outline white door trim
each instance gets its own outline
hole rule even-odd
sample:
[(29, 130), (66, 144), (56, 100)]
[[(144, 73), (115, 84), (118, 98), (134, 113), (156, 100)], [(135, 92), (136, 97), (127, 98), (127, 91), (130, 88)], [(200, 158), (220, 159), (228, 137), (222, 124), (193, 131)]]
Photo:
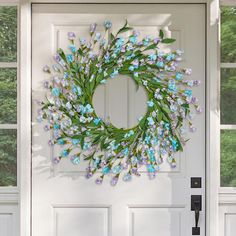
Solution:
[[(219, 156), (219, 109), (218, 105), (219, 95), (219, 74), (220, 69), (219, 54), (219, 24), (219, 0), (145, 0), (69, 0), (70, 3), (187, 3), (206, 3), (207, 51), (206, 72), (207, 70), (206, 79), (207, 77), (206, 112), (206, 236), (218, 236), (218, 197), (220, 165)], [(30, 227), (31, 223), (30, 213), (31, 203), (31, 3), (49, 3), (49, 0), (19, 0), (20, 26), (20, 84), (20, 133), (20, 181), (20, 236), (31, 236), (31, 231)], [(66, 0), (50, 0), (50, 3), (69, 3)]]

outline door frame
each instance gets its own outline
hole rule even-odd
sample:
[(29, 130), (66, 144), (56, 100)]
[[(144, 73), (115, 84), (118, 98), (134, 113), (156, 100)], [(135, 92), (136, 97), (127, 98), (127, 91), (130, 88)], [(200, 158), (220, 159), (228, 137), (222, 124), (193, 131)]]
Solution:
[(181, 4), (195, 4), (200, 3), (205, 4), (206, 8), (206, 86), (206, 175), (206, 236), (219, 236), (218, 217), (218, 195), (220, 174), (219, 125), (219, 86), (220, 70), (219, 47), (220, 43), (219, 36), (219, 0), (72, 0), (68, 1), (64, 0), (18, 0), (19, 4), (20, 24), (20, 41), (19, 45), (20, 61), (19, 72), (20, 78), (19, 82), (20, 90), (20, 133), (19, 131), (20, 161), (19, 173), (20, 179), (19, 183), (20, 197), (20, 236), (31, 236), (31, 172), (31, 36), (31, 24), (32, 4), (41, 3), (97, 3), (121, 3), (119, 4), (132, 3)]

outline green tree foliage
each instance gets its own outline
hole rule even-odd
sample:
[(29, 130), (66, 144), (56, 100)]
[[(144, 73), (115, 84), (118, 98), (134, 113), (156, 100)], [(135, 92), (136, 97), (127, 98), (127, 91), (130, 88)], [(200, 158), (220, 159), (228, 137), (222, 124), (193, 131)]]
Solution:
[(17, 161), (17, 157), (16, 159), (17, 153), (17, 143), (16, 145), (17, 138), (17, 134), (16, 130), (0, 130), (0, 186), (8, 186), (10, 185), (14, 186), (16, 185)]
[(17, 8), (14, 6), (9, 7), (4, 6), (0, 7), (0, 61), (3, 62), (9, 62), (16, 61), (17, 53)]
[(236, 62), (236, 13), (236, 7), (222, 7), (221, 10), (221, 61), (224, 62)]
[(228, 186), (232, 186), (230, 187), (236, 186), (236, 131), (234, 130), (222, 130), (221, 133), (221, 182), (221, 186), (227, 187)]
[(236, 108), (235, 106), (236, 102), (236, 69), (232, 68), (222, 68), (221, 71), (221, 124), (236, 124)]
[(17, 78), (16, 80), (17, 75), (17, 71), (16, 69), (8, 68), (0, 69), (0, 124), (7, 123), (9, 124), (16, 123), (17, 119), (17, 100), (16, 102), (17, 94)]
[[(236, 130), (222, 130), (221, 133), (221, 186), (225, 187), (232, 186), (236, 187)], [(221, 73), (221, 124), (236, 124), (236, 68), (222, 68)], [(222, 7), (221, 10), (221, 62), (236, 62), (236, 7)]]
[[(17, 143), (17, 130), (10, 130), (0, 130), (0, 186), (16, 186), (17, 164)], [(9, 7), (3, 6), (0, 9), (0, 62), (15, 62), (17, 57), (17, 8), (14, 6)], [(1, 68), (0, 71), (0, 124), (5, 124), (16, 123), (17, 118), (16, 105), (17, 85), (16, 81), (17, 75), (17, 70), (12, 68)]]

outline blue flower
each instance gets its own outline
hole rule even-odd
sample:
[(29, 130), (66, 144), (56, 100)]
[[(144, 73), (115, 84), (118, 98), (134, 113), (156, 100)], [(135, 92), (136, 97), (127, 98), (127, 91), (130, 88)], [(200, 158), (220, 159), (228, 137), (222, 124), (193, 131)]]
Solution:
[(101, 39), (101, 34), (100, 33), (96, 33), (94, 39), (96, 40), (94, 41), (99, 41), (100, 37)]
[(111, 78), (113, 78), (117, 75), (119, 74), (118, 70), (114, 70), (112, 74), (111, 75), (110, 74)]
[(57, 98), (60, 94), (60, 89), (58, 88), (53, 88), (52, 91), (52, 95), (56, 96)]
[(127, 173), (123, 176), (123, 181), (130, 181), (132, 178), (131, 174)]
[(151, 139), (152, 138), (148, 135), (147, 135), (144, 140), (146, 144), (149, 144)]
[(153, 149), (150, 149), (147, 151), (150, 161), (154, 162), (155, 160), (155, 153)]
[(176, 74), (176, 80), (179, 80), (177, 81), (182, 80), (183, 76), (183, 74), (178, 72)]
[(69, 47), (72, 52), (75, 53), (76, 52), (76, 48), (75, 45), (70, 45)]
[(155, 54), (151, 54), (148, 56), (149, 60), (154, 61), (157, 59), (157, 55)]
[(176, 151), (178, 147), (179, 146), (177, 141), (176, 140), (172, 140), (172, 147), (174, 151)]
[(92, 113), (93, 111), (93, 109), (91, 105), (89, 104), (88, 103), (85, 107), (87, 113)]
[(156, 171), (153, 165), (149, 164), (148, 166), (147, 164), (147, 168), (148, 172), (152, 173), (156, 172)]
[(74, 58), (72, 54), (68, 54), (66, 57), (68, 63), (69, 61), (69, 63), (73, 62)]
[(169, 61), (173, 60), (175, 56), (173, 55), (175, 54), (169, 54), (166, 56), (166, 60)]
[(137, 36), (134, 36), (134, 35), (130, 37), (129, 40), (132, 44), (135, 44), (137, 41)]
[(134, 66), (129, 66), (129, 70), (132, 71), (134, 71), (135, 67), (134, 69)]
[(100, 84), (106, 84), (107, 81), (104, 79), (100, 81)]
[(147, 103), (149, 107), (153, 107), (154, 105), (154, 104), (153, 100), (149, 100), (151, 101), (147, 101)]
[(170, 128), (170, 124), (169, 123), (165, 123), (164, 126), (168, 131)]
[(74, 40), (76, 36), (74, 32), (68, 32), (68, 39), (70, 40)]
[(71, 162), (75, 165), (78, 165), (80, 162), (80, 157), (77, 155), (75, 155), (70, 158)]
[(148, 125), (152, 126), (152, 125), (156, 124), (155, 123), (152, 117), (148, 117), (147, 119), (148, 121)]
[(162, 68), (164, 67), (164, 65), (163, 61), (158, 61), (156, 64), (157, 67)]
[(58, 130), (60, 128), (59, 124), (55, 123), (53, 126), (53, 128), (54, 130)]
[(177, 91), (176, 90), (176, 85), (174, 80), (170, 80), (168, 83), (168, 89), (173, 92)]
[(82, 44), (82, 46), (86, 44), (86, 39), (82, 38), (79, 39), (81, 46)]
[(129, 150), (127, 146), (122, 152), (124, 156), (128, 156), (129, 152)]
[(80, 141), (79, 139), (72, 139), (71, 141), (73, 145), (78, 145)]
[(65, 143), (66, 142), (62, 139), (58, 139), (57, 142), (59, 145), (64, 145)]
[(87, 143), (85, 142), (83, 146), (83, 150), (88, 150), (89, 146), (90, 147), (89, 143)]
[(68, 150), (63, 150), (61, 154), (63, 158), (64, 157), (67, 157), (69, 153), (68, 154)]
[(184, 92), (185, 96), (190, 97), (192, 96), (192, 90), (185, 90)]
[(99, 118), (95, 118), (93, 122), (96, 126), (97, 125), (100, 123), (101, 119)]
[(112, 26), (112, 22), (108, 20), (106, 20), (105, 19), (104, 24), (105, 29), (110, 29)]
[(103, 174), (108, 174), (110, 172), (110, 168), (107, 166), (105, 166), (105, 168), (104, 166), (102, 170)]
[(138, 77), (139, 76), (138, 72), (134, 72), (134, 77)]
[(65, 71), (63, 76), (66, 80), (69, 76), (70, 75), (66, 72)]
[(116, 44), (115, 42), (116, 47), (121, 47), (124, 43), (124, 39), (125, 38), (121, 37), (116, 41)]
[(112, 168), (112, 170), (113, 174), (117, 174), (121, 172), (121, 167), (122, 166), (118, 165)]

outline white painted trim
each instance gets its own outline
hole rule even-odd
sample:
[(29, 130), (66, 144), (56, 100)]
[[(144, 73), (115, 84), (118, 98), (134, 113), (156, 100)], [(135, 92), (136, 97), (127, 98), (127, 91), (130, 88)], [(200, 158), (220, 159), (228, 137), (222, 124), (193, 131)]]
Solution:
[(0, 0), (0, 6), (14, 6), (18, 5), (19, 1), (20, 0)]
[(219, 18), (219, 0), (209, 0), (207, 6), (207, 99), (207, 120), (206, 124), (207, 130), (206, 138), (207, 142), (206, 147), (207, 147), (206, 164), (207, 162), (206, 169), (206, 236), (219, 236), (218, 217), (218, 191), (220, 184), (220, 122), (219, 93), (220, 89), (219, 85), (220, 79), (220, 58), (219, 54), (220, 50)]
[(220, 67), (221, 65), (221, 68), (236, 68), (236, 63), (221, 63)]
[(206, 236), (218, 236), (218, 197), (220, 164), (219, 135), (219, 96), (219, 76), (220, 72), (219, 51), (219, 35), (218, 31), (219, 25), (219, 0), (112, 0), (72, 0), (68, 1), (64, 0), (20, 0), (20, 15), (21, 30), (20, 55), (21, 101), (20, 126), (21, 142), (20, 140), (21, 149), (20, 153), (21, 159), (20, 176), (21, 174), (20, 189), (21, 194), (20, 199), (20, 206), (21, 210), (20, 215), (21, 221), (20, 236), (30, 236), (30, 198), (31, 186), (30, 179), (31, 175), (30, 171), (31, 165), (31, 129), (31, 102), (30, 104), (31, 96), (31, 22), (31, 3), (107, 3), (206, 3), (207, 7), (207, 64), (207, 102), (206, 138), (207, 142), (206, 147), (206, 209)]
[(235, 0), (220, 0), (220, 5), (231, 6), (236, 6), (236, 4)]
[(17, 129), (18, 127), (18, 125), (16, 124), (0, 124), (0, 129)]
[(19, 14), (20, 16), (20, 32), (19, 39), (20, 50), (19, 55), (20, 59), (19, 68), (19, 75), (20, 81), (19, 85), (20, 95), (19, 106), (21, 109), (19, 115), (19, 121), (20, 119), (19, 128), (20, 140), (19, 144), (20, 146), (19, 155), (20, 159), (19, 164), (20, 176), (18, 184), (20, 191), (20, 215), (20, 230), (19, 232), (20, 236), (31, 236), (31, 218), (30, 214), (31, 214), (30, 208), (31, 204), (31, 5), (30, 1), (26, 0), (22, 0), (20, 4)]
[(220, 125), (220, 129), (223, 130), (236, 130), (236, 125)]
[(17, 68), (17, 62), (0, 62), (0, 68)]

